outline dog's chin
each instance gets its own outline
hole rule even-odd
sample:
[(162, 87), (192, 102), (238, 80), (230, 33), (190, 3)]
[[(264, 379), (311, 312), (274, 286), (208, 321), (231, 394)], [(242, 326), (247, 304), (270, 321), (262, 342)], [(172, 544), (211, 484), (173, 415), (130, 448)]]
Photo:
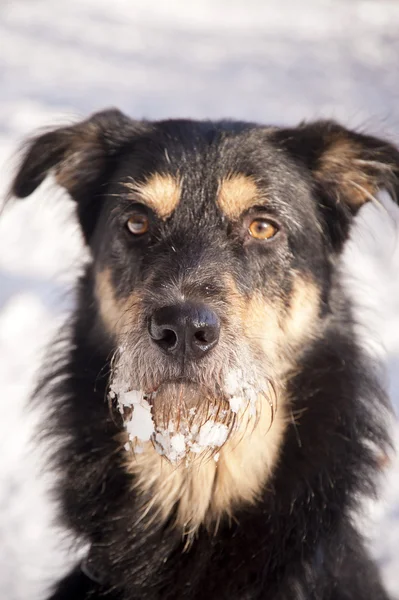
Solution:
[(223, 395), (205, 386), (188, 381), (169, 381), (161, 384), (150, 399), (155, 430), (152, 440), (157, 451), (172, 462), (192, 461), (201, 456), (214, 454), (225, 442), (230, 432), (234, 417), (227, 400)]
[(184, 461), (190, 461), (205, 454), (212, 455), (225, 443), (231, 431), (236, 416), (229, 405), (228, 398), (216, 390), (189, 380), (169, 380), (161, 383), (149, 390), (135, 390), (121, 391), (117, 385), (111, 386), (117, 400), (117, 405), (122, 416), (132, 450), (139, 453), (152, 445), (159, 454), (174, 464)]
[(154, 371), (143, 374), (139, 382), (133, 375), (131, 365), (127, 366), (123, 362), (116, 365), (110, 385), (110, 398), (121, 414), (128, 441), (124, 448), (131, 448), (137, 453), (143, 453), (152, 448), (169, 461), (176, 463), (214, 455), (233, 434), (241, 435), (246, 428), (255, 427), (262, 411), (266, 409), (272, 420), (274, 409), (268, 395), (267, 380), (264, 386), (255, 385), (256, 377), (239, 368), (232, 368), (224, 373), (210, 374), (209, 383), (202, 378), (188, 377), (156, 377)]
[(184, 380), (179, 380), (175, 381), (167, 381), (160, 384), (153, 393), (149, 395), (149, 401), (152, 407), (153, 418), (157, 426), (162, 427), (167, 427), (171, 420), (177, 421), (197, 422), (199, 425), (210, 417), (221, 419), (225, 418), (229, 409), (228, 401), (222, 392), (197, 383), (192, 381)]

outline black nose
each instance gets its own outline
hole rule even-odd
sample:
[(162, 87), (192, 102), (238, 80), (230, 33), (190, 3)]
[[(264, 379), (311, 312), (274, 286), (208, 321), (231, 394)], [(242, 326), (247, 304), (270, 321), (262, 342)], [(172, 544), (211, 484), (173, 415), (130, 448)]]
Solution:
[(177, 357), (190, 356), (196, 358), (200, 358), (216, 345), (219, 339), (220, 329), (220, 321), (215, 313), (204, 305), (185, 303), (178, 305), (166, 306), (156, 310), (149, 321), (149, 333), (152, 340), (166, 353)]

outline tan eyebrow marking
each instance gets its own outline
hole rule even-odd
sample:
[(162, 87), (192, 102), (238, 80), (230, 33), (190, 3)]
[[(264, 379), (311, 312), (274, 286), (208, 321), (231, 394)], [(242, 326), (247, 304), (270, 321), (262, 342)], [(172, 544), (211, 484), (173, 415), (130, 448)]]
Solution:
[(238, 217), (247, 209), (251, 207), (259, 196), (259, 191), (255, 181), (252, 177), (241, 174), (234, 174), (225, 178), (220, 181), (217, 201), (220, 207), (227, 217), (233, 219)]
[(178, 205), (181, 195), (181, 181), (177, 178), (169, 174), (154, 173), (144, 183), (138, 183), (132, 180), (124, 183), (125, 187), (139, 196), (140, 200), (156, 212), (161, 219), (165, 219), (169, 217)]

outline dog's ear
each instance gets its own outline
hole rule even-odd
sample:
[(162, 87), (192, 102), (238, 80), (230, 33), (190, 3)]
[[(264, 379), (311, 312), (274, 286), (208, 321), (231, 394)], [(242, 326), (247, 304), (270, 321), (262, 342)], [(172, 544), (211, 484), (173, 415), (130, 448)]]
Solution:
[(332, 121), (319, 121), (314, 123), (301, 125), (297, 128), (280, 130), (276, 135), (278, 140), (296, 161), (306, 166), (309, 171), (315, 193), (320, 199), (320, 205), (328, 221), (328, 225), (334, 236), (334, 242), (341, 242), (347, 237), (352, 217), (364, 203), (374, 199), (377, 192), (385, 188), (397, 202), (398, 201), (399, 185), (399, 152), (392, 144), (383, 140), (351, 131)]
[(92, 203), (99, 191), (101, 186), (107, 179), (117, 156), (137, 132), (139, 124), (115, 109), (111, 109), (94, 114), (88, 119), (74, 125), (49, 131), (30, 140), (24, 150), (22, 160), (10, 190), (10, 195), (23, 198), (29, 195), (39, 186), (49, 173), (53, 170), (57, 183), (67, 190), (72, 198), (78, 203), (78, 213), (86, 238), (89, 236), (93, 220), (88, 213), (93, 208)]

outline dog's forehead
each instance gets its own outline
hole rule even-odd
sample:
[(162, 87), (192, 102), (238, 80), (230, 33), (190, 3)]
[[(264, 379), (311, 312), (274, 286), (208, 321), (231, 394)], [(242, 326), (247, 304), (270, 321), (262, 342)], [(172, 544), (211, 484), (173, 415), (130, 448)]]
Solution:
[(167, 219), (174, 213), (189, 209), (192, 215), (197, 216), (205, 211), (209, 214), (221, 213), (233, 220), (254, 205), (263, 205), (267, 203), (268, 193), (281, 198), (298, 183), (298, 173), (285, 154), (274, 145), (271, 135), (274, 129), (239, 123), (208, 123), (188, 121), (168, 121), (157, 124), (149, 135), (145, 135), (136, 141), (130, 154), (124, 158), (123, 165), (118, 175), (118, 180), (129, 198), (147, 205), (162, 219)]

